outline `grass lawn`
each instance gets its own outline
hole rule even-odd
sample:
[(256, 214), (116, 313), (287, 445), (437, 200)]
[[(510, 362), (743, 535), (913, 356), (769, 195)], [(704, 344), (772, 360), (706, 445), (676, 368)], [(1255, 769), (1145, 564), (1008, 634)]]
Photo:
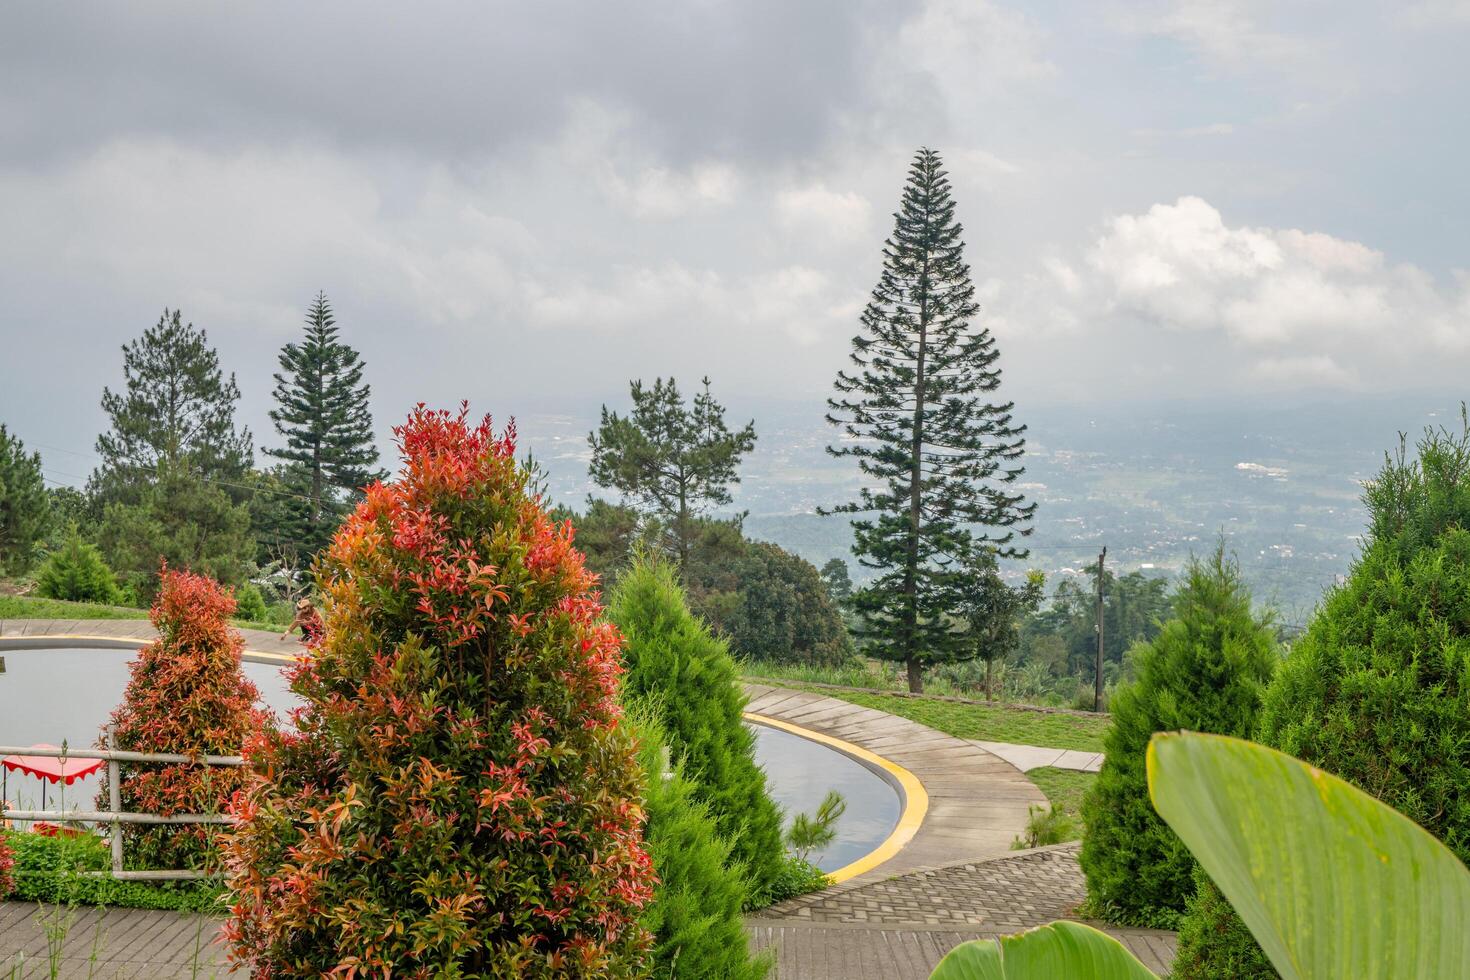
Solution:
[(1096, 773), (1045, 767), (1026, 773), (1027, 777), (1041, 789), (1056, 810), (1064, 813), (1076, 823), (1076, 836), (1080, 837), (1082, 825), (1080, 810), (1082, 797), (1097, 777)]
[[(0, 619), (48, 619), (63, 620), (86, 619), (111, 619), (136, 620), (148, 618), (148, 611), (131, 607), (76, 602), (27, 596), (0, 595)], [(284, 624), (261, 623), (244, 620), (231, 620), (238, 627), (280, 633), (284, 628)]]
[[(828, 688), (806, 688), (822, 694), (859, 704), (904, 717), (960, 738), (1007, 742), (1057, 748), (1099, 752), (1103, 749), (1102, 738), (1111, 721), (1108, 717), (1034, 711), (997, 704), (993, 706), (921, 699)], [(804, 687), (793, 682), (792, 687)]]

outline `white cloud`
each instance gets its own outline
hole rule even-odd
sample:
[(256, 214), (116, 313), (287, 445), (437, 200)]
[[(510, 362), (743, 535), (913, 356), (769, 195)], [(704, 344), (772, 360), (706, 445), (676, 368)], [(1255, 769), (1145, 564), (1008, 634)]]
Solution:
[[(1255, 363), (1254, 372), (1257, 377), (1278, 387), (1353, 387), (1359, 380), (1356, 372), (1343, 367), (1331, 356), (1323, 354), (1273, 358), (1265, 358)], [(1242, 468), (1248, 464), (1238, 464), (1238, 468)]]
[(987, 0), (928, 0), (919, 15), (906, 22), (900, 31), (896, 48), (900, 61), (923, 66), (947, 86), (973, 86), (981, 76), (998, 81), (1046, 78), (1056, 74), (1056, 67), (1044, 53), (1043, 32), (1035, 22), (1018, 11)]
[(816, 184), (782, 190), (776, 196), (775, 204), (777, 217), (786, 229), (813, 230), (823, 237), (856, 238), (868, 233), (871, 214), (871, 207), (867, 199), (858, 193), (833, 191), (821, 184)]
[(1319, 55), (1316, 47), (1301, 37), (1273, 31), (1263, 26), (1260, 21), (1278, 8), (1265, 0), (1166, 0), (1145, 7), (1129, 4), (1117, 19), (1120, 26), (1127, 32), (1175, 39), (1195, 53), (1205, 63), (1234, 72), (1245, 72), (1264, 67), (1300, 74), (1304, 69), (1315, 68)]
[(1448, 25), (1459, 25), (1470, 24), (1470, 0), (1420, 0), (1420, 2), (1410, 3), (1401, 8), (1401, 16), (1410, 26), (1421, 29), (1425, 29)]

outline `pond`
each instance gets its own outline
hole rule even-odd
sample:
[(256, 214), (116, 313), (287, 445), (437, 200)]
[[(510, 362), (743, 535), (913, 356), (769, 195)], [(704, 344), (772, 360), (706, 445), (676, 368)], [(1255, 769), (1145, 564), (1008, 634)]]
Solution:
[(766, 769), (769, 791), (786, 812), (786, 823), (797, 812), (814, 813), (829, 790), (837, 790), (844, 798), (848, 807), (836, 826), (837, 838), (825, 849), (808, 854), (808, 860), (824, 871), (832, 872), (865, 855), (885, 840), (897, 825), (901, 809), (899, 793), (884, 778), (856, 760), (825, 745), (779, 729), (757, 724), (752, 726), (757, 736), (757, 761)]
[[(0, 649), (6, 669), (0, 676), (0, 745), (29, 745), (43, 742), (80, 748), (93, 745), (103, 724), (119, 702), (128, 680), (127, 665), (136, 652), (124, 649)], [(822, 870), (833, 871), (870, 852), (894, 830), (901, 808), (898, 792), (882, 777), (859, 762), (827, 746), (775, 728), (753, 724), (757, 740), (757, 760), (767, 771), (769, 790), (787, 815), (814, 811), (831, 788), (843, 794), (848, 808), (837, 824), (837, 840), (808, 858)], [(296, 702), (278, 665), (246, 662), (242, 669), (261, 691), (261, 702), (281, 719)], [(40, 808), (41, 780), (19, 773), (9, 773), (5, 779), (8, 800), (14, 808)], [(65, 804), (68, 809), (91, 808), (99, 780), (92, 775), (65, 788)], [(53, 809), (58, 803), (55, 784), (47, 784), (46, 805)]]

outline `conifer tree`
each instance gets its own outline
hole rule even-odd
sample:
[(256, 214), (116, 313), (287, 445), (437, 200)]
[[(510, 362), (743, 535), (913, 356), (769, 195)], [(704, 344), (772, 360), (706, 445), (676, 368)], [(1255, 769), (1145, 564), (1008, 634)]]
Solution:
[[(101, 404), (110, 421), (111, 430), (99, 436), (95, 447), (103, 463), (92, 477), (93, 489), (106, 502), (131, 502), (151, 483), (159, 466), (181, 466), (204, 479), (230, 484), (239, 482), (252, 463), (253, 451), (250, 430), (235, 425), (235, 406), (241, 395), (233, 374), (225, 377), (205, 332), (183, 322), (179, 310), (165, 310), (157, 325), (123, 347), (125, 388), (119, 393), (105, 388)], [(234, 501), (244, 500), (244, 487), (224, 486)]]
[(1135, 648), (1137, 680), (1114, 695), (1113, 722), (1105, 738), (1105, 762), (1082, 807), (1086, 829), (1080, 859), (1091, 900), (1128, 921), (1150, 921), (1181, 912), (1194, 890), (1194, 860), (1179, 837), (1157, 815), (1150, 800), (1146, 769), (1147, 746), (1155, 732), (1185, 730), (1249, 738), (1255, 724), (1261, 697), (1277, 663), (1276, 644), (1269, 619), (1255, 614), (1237, 564), (1226, 557), (1221, 545), (1209, 560), (1192, 560), (1173, 598), (1174, 614), (1152, 642)]
[(95, 446), (102, 461), (88, 485), (102, 518), (97, 537), (111, 567), (147, 600), (156, 586), (160, 557), (234, 584), (254, 550), (249, 530), (248, 473), (254, 455), (250, 430), (235, 425), (235, 407), (241, 395), (233, 375), (225, 376), (204, 331), (183, 322), (179, 311), (165, 310), (157, 325), (123, 347), (125, 388), (119, 393), (104, 388), (102, 404), (110, 419), (110, 430), (100, 435)]
[(698, 798), (708, 804), (722, 834), (733, 843), (733, 858), (745, 864), (757, 905), (768, 898), (784, 862), (780, 811), (767, 792), (765, 775), (754, 759), (754, 737), (741, 718), (745, 700), (727, 646), (690, 612), (672, 569), (659, 558), (641, 558), (620, 577), (607, 612), (626, 637), (624, 695), (639, 698), (658, 707), (671, 750), (684, 761), (684, 774), (696, 785)]
[(873, 515), (852, 521), (857, 559), (878, 574), (868, 586), (854, 594), (853, 608), (863, 620), (859, 632), (874, 654), (906, 663), (910, 690), (921, 691), (923, 664), (942, 657), (960, 643), (947, 618), (970, 549), (987, 546), (999, 557), (1025, 557), (1018, 538), (1029, 534), (1034, 505), (1009, 488), (1023, 472), (1024, 428), (1012, 419), (1013, 403), (987, 401), (1000, 385), (999, 353), (988, 329), (971, 325), (978, 311), (949, 183), (937, 153), (925, 147), (915, 156), (891, 237), (885, 242), (883, 272), (861, 319), (863, 332), (853, 339), (852, 370), (838, 373), (827, 419), (849, 437), (828, 450), (835, 456), (856, 458), (865, 483), (856, 500), (829, 511)]
[(299, 468), (305, 501), (284, 527), (274, 529), (299, 541), (304, 552), (314, 554), (327, 545), (349, 502), (363, 487), (385, 475), (378, 467), (378, 454), (373, 442), (371, 414), (369, 408), (370, 386), (362, 380), (364, 366), (357, 351), (340, 340), (334, 316), (324, 293), (319, 294), (307, 314), (305, 336), (299, 343), (286, 343), (279, 355), (280, 372), (274, 375), (276, 405), (269, 415), (286, 445), (264, 451)]
[(37, 543), (47, 532), (51, 517), (50, 501), (43, 480), (39, 453), (26, 454), (23, 442), (8, 432), (4, 424), (0, 422), (0, 574), (25, 572), (32, 563)]
[(731, 503), (730, 485), (739, 483), (738, 468), (741, 458), (753, 448), (756, 438), (753, 421), (733, 433), (724, 422), (725, 409), (713, 398), (707, 376), (691, 407), (685, 404), (674, 379), (657, 379), (650, 389), (637, 380), (630, 383), (634, 409), (625, 417), (603, 407), (599, 431), (588, 435), (593, 455), (589, 473), (598, 486), (613, 488), (638, 500), (670, 526), (681, 571), (686, 570), (694, 541), (698, 534), (698, 517), (706, 508)]

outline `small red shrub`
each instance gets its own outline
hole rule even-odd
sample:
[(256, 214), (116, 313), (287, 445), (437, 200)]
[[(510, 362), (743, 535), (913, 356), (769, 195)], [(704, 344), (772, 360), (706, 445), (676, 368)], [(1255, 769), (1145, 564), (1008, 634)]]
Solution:
[[(247, 739), (269, 724), (269, 715), (256, 707), (257, 689), (241, 672), (242, 637), (227, 622), (236, 605), (230, 591), (206, 576), (165, 569), (149, 616), (160, 637), (142, 649), (130, 666), (131, 677), (121, 705), (112, 713), (119, 750), (191, 755), (238, 755)], [(239, 768), (121, 763), (119, 786), (123, 810), (174, 815), (184, 813), (224, 813), (233, 794), (244, 786), (246, 773)], [(130, 868), (205, 869), (218, 865), (213, 841), (219, 828), (205, 825), (161, 826), (124, 825), (125, 857)], [(105, 777), (96, 802), (98, 810), (108, 810), (109, 791)], [(106, 745), (105, 728), (98, 744)]]
[(234, 961), (260, 977), (391, 975), (406, 977), (625, 977), (644, 972), (649, 938), (637, 917), (652, 895), (653, 873), (641, 839), (640, 771), (616, 701), (622, 639), (602, 613), (568, 524), (554, 524), (527, 490), (525, 473), (514, 459), (514, 428), (497, 438), (489, 424), (419, 407), (396, 432), (406, 467), (397, 482), (373, 486), (337, 535), (319, 571), (325, 609), (325, 635), (293, 677), (292, 687), (306, 702), (295, 714), (296, 732), (264, 735), (248, 748), (254, 780), (235, 808), (241, 822), (226, 847), (236, 902), (226, 932)]
[[(12, 874), (14, 863), (13, 853), (6, 840), (4, 834), (0, 832), (0, 900), (5, 899), (14, 889), (14, 880)], [(4, 802), (0, 800), (0, 820), (3, 820)]]

